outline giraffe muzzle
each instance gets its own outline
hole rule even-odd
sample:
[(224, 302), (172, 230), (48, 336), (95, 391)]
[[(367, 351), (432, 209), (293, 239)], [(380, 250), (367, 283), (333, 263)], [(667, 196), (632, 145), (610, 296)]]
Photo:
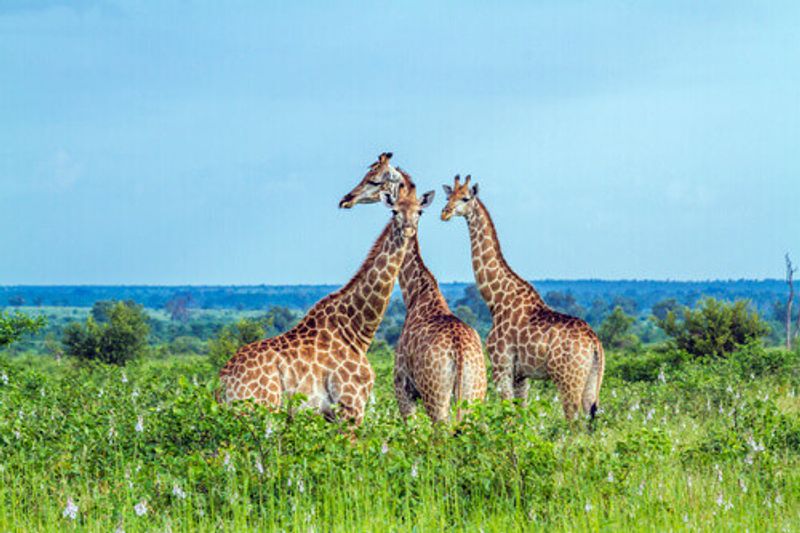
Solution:
[(352, 195), (349, 194), (342, 198), (342, 199), (339, 203), (339, 208), (343, 208), (348, 209), (353, 207), (353, 199)]

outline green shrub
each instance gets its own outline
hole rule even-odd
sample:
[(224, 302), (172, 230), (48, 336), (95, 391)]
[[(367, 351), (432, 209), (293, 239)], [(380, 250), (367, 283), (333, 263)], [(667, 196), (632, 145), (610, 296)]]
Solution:
[(761, 320), (757, 312), (750, 310), (747, 301), (739, 300), (730, 304), (713, 298), (704, 298), (696, 309), (683, 308), (680, 314), (674, 311), (668, 311), (664, 320), (657, 320), (658, 325), (673, 339), (677, 347), (698, 358), (717, 358), (726, 357), (741, 346), (758, 341), (770, 331), (767, 324)]
[(107, 311), (107, 318), (103, 323), (99, 323), (90, 315), (85, 324), (71, 323), (65, 328), (62, 341), (66, 354), (87, 361), (93, 361), (121, 365), (143, 354), (146, 350), (149, 331), (148, 320), (142, 306), (129, 302), (116, 302)]
[(0, 347), (9, 345), (25, 334), (35, 333), (45, 325), (45, 318), (40, 316), (33, 318), (21, 313), (17, 312), (13, 315), (0, 312)]
[(612, 312), (603, 321), (597, 332), (600, 339), (606, 349), (629, 349), (637, 347), (640, 343), (639, 339), (634, 335), (630, 333), (630, 329), (635, 321), (635, 318), (627, 314), (620, 306), (616, 306)]
[(270, 319), (256, 320), (244, 318), (233, 324), (224, 326), (215, 338), (209, 341), (209, 360), (214, 368), (219, 369), (229, 361), (240, 347), (264, 338), (266, 334), (265, 330), (272, 325)]

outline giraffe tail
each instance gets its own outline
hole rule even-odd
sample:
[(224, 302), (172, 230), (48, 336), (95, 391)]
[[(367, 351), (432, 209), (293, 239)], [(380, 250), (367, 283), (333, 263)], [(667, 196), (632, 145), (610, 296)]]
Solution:
[(602, 383), (605, 363), (604, 352), (602, 345), (597, 339), (594, 349), (594, 355), (591, 368), (588, 375), (583, 395), (583, 405), (584, 411), (589, 413), (592, 419), (594, 419), (599, 409), (599, 394)]
[(463, 382), (464, 368), (464, 350), (459, 348), (455, 353), (456, 372), (455, 381), (455, 392), (457, 409), (456, 410), (456, 419), (457, 423), (461, 423), (462, 419)]

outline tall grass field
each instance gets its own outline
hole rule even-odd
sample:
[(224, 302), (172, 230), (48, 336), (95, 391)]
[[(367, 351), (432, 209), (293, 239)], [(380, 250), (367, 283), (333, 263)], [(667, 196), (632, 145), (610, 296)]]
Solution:
[(372, 354), (378, 377), (373, 401), (353, 443), (343, 429), (297, 407), (296, 400), (275, 414), (250, 405), (221, 406), (213, 399), (217, 380), (204, 357), (141, 360), (124, 367), (86, 366), (39, 357), (0, 358), (0, 531), (384, 531), (566, 531), (589, 530), (662, 531), (797, 531), (800, 527), (800, 360), (797, 353), (747, 347), (726, 360), (712, 363), (664, 364), (664, 354), (633, 358), (609, 353), (600, 415), (593, 423), (567, 424), (552, 385), (535, 383), (527, 407), (489, 397), (485, 404), (472, 406), (462, 424), (434, 429), (421, 411), (406, 426), (399, 417), (391, 386), (391, 353)]

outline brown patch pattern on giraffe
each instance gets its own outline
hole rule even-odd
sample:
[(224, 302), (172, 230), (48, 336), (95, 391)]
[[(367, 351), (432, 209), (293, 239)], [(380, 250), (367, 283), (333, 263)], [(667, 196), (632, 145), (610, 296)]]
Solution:
[(532, 285), (516, 274), (508, 265), (503, 256), (495, 228), (487, 209), (478, 198), (478, 185), (469, 186), (470, 176), (462, 183), (457, 175), (453, 187), (444, 186), (448, 201), (442, 212), (442, 220), (448, 220), (454, 215), (466, 217), (470, 236), (473, 268), (477, 286), (493, 317), (493, 325), (487, 339), (487, 347), (493, 368), (493, 379), (501, 398), (509, 400), (512, 396), (526, 401), (528, 394), (529, 378), (551, 379), (557, 387), (565, 415), (569, 419), (575, 418), (581, 409), (593, 415), (599, 404), (599, 395), (604, 369), (604, 352), (601, 342), (588, 324), (581, 319), (556, 312), (547, 306)]
[[(428, 415), (434, 423), (449, 420), (451, 400), (483, 400), (486, 393), (486, 366), (481, 342), (477, 332), (453, 315), (440, 291), (436, 280), (423, 261), (420, 253), (418, 240), (415, 236), (410, 244), (400, 271), (399, 282), (407, 310), (406, 319), (395, 352), (394, 383), (396, 396), (401, 414), (405, 419), (414, 413), (417, 400), (421, 399)], [(359, 184), (341, 200), (340, 207), (350, 207), (359, 203), (372, 203), (382, 191), (396, 190), (398, 174), (402, 188), (412, 190), (416, 188), (410, 176), (402, 170), (392, 168), (386, 160), (379, 158)]]
[(314, 305), (298, 325), (281, 335), (244, 346), (220, 371), (226, 401), (247, 399), (277, 407), (287, 395), (302, 394), (308, 398), (304, 406), (317, 410), (330, 419), (334, 416), (334, 407), (338, 406), (341, 416), (356, 425), (362, 422), (367, 401), (373, 387), (375, 375), (365, 355), (384, 314), (410, 238), (415, 234), (421, 205), (413, 192), (403, 191), (397, 196), (387, 194), (384, 200), (393, 211), (393, 217), (384, 229), (356, 274), (343, 288), (327, 296)]

